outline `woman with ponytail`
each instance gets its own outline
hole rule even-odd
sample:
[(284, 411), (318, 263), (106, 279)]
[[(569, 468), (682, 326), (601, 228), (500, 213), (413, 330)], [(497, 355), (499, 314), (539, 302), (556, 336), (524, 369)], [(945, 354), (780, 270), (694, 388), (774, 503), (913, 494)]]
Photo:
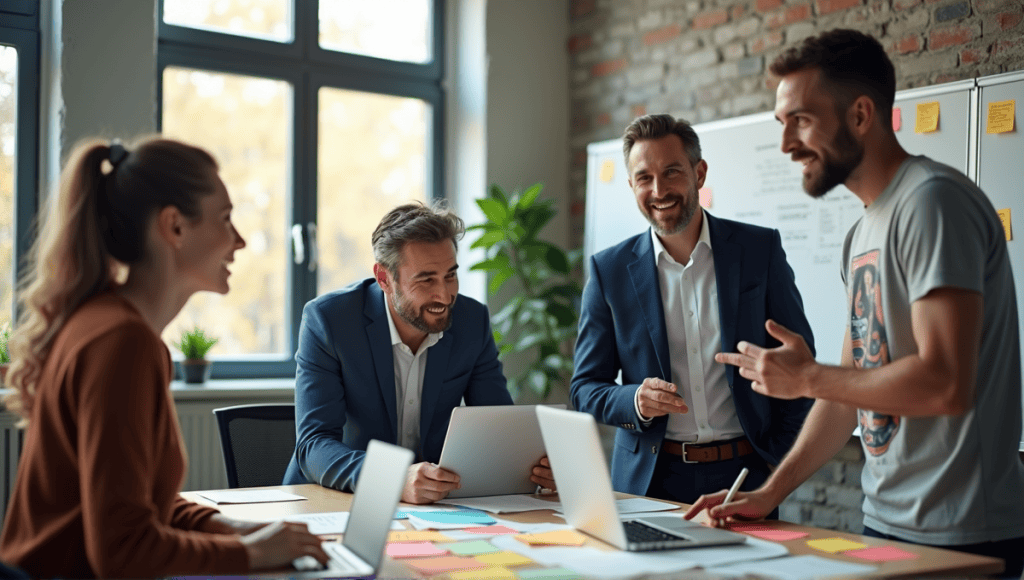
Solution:
[(246, 245), (231, 222), (231, 201), (212, 157), (201, 149), (168, 139), (151, 138), (129, 150), (117, 143), (88, 142), (73, 150), (61, 178), (60, 188), (38, 228), (39, 236), (29, 258), (27, 275), (17, 294), (21, 315), (9, 345), (12, 362), (5, 382), (16, 391), (4, 402), (21, 415), (27, 430), (17, 478), (0, 539), (0, 558), (26, 570), (33, 577), (150, 577), (192, 574), (234, 574), (281, 566), (304, 554), (326, 562), (319, 540), (301, 524), (279, 522), (269, 525), (231, 520), (215, 510), (186, 501), (178, 493), (185, 478), (186, 460), (169, 387), (173, 370), (169, 352), (159, 335), (195, 291), (227, 292), (233, 253)]

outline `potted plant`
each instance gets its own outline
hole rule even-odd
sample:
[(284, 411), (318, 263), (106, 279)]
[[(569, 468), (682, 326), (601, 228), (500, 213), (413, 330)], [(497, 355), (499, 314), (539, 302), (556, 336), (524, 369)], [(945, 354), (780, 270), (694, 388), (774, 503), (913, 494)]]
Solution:
[(508, 282), (512, 282), (501, 295), (508, 298), (505, 306), (490, 318), (501, 361), (514, 355), (518, 372), (508, 380), (509, 391), (517, 397), (525, 387), (543, 401), (559, 386), (567, 388), (573, 369), (571, 349), (577, 331), (578, 305), (582, 290), (572, 273), (583, 257), (580, 251), (566, 252), (554, 245), (538, 238), (540, 231), (554, 217), (553, 200), (537, 200), (543, 184), (536, 184), (521, 192), (515, 190), (509, 196), (498, 185), (491, 185), (488, 197), (476, 200), (486, 217), (486, 222), (466, 228), (481, 231), (481, 236), (471, 246), (486, 248), (486, 259), (471, 266), (470, 270), (482, 270), (489, 274), (489, 295), (494, 298)]
[(5, 325), (0, 331), (0, 387), (2, 387), (10, 361), (8, 347), (11, 331), (9, 325)]
[(184, 332), (176, 346), (181, 351), (185, 358), (181, 363), (182, 372), (185, 383), (197, 384), (206, 382), (210, 377), (211, 363), (205, 357), (211, 348), (218, 342), (217, 338), (208, 337), (205, 332), (197, 326), (190, 330)]

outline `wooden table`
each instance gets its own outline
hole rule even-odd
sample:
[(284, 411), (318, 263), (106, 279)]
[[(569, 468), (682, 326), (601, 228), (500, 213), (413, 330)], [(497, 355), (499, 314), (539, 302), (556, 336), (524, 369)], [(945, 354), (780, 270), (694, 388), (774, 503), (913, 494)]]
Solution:
[[(1000, 559), (892, 541), (778, 521), (763, 523), (771, 528), (807, 532), (810, 536), (781, 543), (794, 555), (811, 554), (847, 562), (877, 566), (876, 571), (868, 577), (892, 577), (926, 575), (977, 575), (996, 574), (1003, 570), (1003, 563)], [(306, 497), (308, 501), (279, 502), (273, 503), (216, 505), (193, 492), (182, 492), (183, 497), (198, 503), (215, 506), (226, 516), (243, 520), (263, 520), (282, 518), (295, 514), (325, 512), (349, 511), (352, 495), (311, 484), (266, 487), (260, 489), (277, 489)], [(870, 562), (850, 556), (826, 554), (805, 545), (808, 540), (833, 537), (844, 538), (872, 546), (895, 546), (918, 555), (917, 559), (892, 562)], [(550, 509), (526, 512), (499, 514), (499, 518), (526, 523), (561, 522)], [(415, 578), (422, 577), (398, 561), (386, 557), (378, 578)], [(588, 538), (587, 545), (610, 551), (616, 549), (594, 538)], [(699, 577), (699, 571), (687, 572), (687, 577)], [(617, 493), (618, 498), (635, 497)], [(678, 504), (682, 509), (689, 506)]]

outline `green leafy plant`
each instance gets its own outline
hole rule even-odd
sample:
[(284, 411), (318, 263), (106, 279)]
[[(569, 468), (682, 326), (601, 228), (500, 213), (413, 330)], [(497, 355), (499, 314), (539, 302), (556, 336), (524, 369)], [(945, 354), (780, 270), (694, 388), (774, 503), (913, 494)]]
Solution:
[(5, 325), (0, 331), (0, 364), (6, 364), (10, 363), (10, 359), (8, 347), (11, 331), (9, 325)]
[(202, 360), (212, 347), (217, 343), (219, 339), (206, 336), (205, 331), (195, 326), (193, 329), (183, 333), (179, 341), (175, 346), (180, 350), (187, 360)]
[(523, 370), (509, 379), (509, 390), (516, 396), (525, 386), (544, 399), (559, 385), (567, 385), (573, 369), (571, 345), (577, 330), (580, 285), (572, 276), (573, 269), (580, 263), (581, 251), (566, 252), (551, 243), (538, 239), (539, 232), (556, 214), (552, 200), (538, 200), (543, 184), (536, 184), (508, 195), (497, 185), (491, 185), (488, 197), (476, 200), (487, 220), (466, 229), (480, 231), (481, 235), (470, 247), (485, 249), (486, 259), (471, 266), (471, 270), (489, 273), (489, 294), (494, 297), (509, 283), (510, 298), (504, 307), (492, 315), (491, 319), (495, 341), (502, 361), (515, 354)]

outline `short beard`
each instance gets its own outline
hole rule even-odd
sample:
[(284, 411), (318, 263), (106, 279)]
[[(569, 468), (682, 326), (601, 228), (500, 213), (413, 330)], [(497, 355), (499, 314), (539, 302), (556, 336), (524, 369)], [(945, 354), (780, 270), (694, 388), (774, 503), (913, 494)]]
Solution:
[(692, 185), (688, 196), (683, 196), (680, 200), (682, 211), (678, 218), (673, 222), (668, 224), (668, 228), (663, 228), (651, 215), (649, 211), (642, 207), (641, 211), (656, 233), (660, 236), (669, 236), (683, 231), (689, 224), (693, 218), (698, 208), (698, 193), (694, 184)]
[(433, 325), (429, 324), (425, 319), (424, 312), (427, 308), (442, 305), (438, 303), (433, 303), (422, 306), (417, 313), (413, 306), (405, 298), (399, 288), (396, 280), (391, 294), (394, 307), (400, 318), (418, 330), (429, 334), (442, 332), (448, 330), (452, 324), (452, 315), (454, 307), (455, 297), (448, 306), (447, 316), (442, 320)]
[(864, 154), (864, 148), (857, 143), (849, 129), (845, 124), (841, 124), (829, 147), (838, 153), (839, 157), (835, 159), (821, 158), (822, 166), (822, 172), (815, 178), (804, 176), (803, 183), (804, 190), (813, 198), (820, 198), (837, 186), (844, 183), (852, 172), (862, 161)]

